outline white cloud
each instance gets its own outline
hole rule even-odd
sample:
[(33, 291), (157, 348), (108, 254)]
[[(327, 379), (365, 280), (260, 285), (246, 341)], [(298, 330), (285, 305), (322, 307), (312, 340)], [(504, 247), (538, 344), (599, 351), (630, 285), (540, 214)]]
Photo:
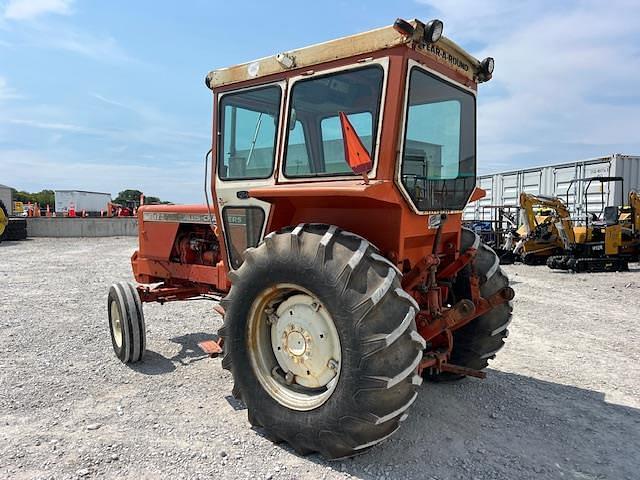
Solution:
[(116, 100), (95, 92), (90, 92), (89, 95), (103, 103), (110, 106), (131, 112), (144, 121), (147, 129), (140, 132), (144, 135), (150, 134), (157, 135), (159, 140), (165, 141), (170, 140), (179, 141), (206, 140), (210, 140), (210, 135), (202, 133), (181, 130), (182, 126), (173, 118), (160, 111), (156, 108), (139, 102), (134, 100)]
[(67, 15), (71, 13), (71, 7), (74, 0), (9, 0), (5, 7), (4, 18), (11, 20), (31, 20), (46, 14), (52, 14)]
[(499, 165), (513, 159), (539, 157), (533, 162), (539, 164), (563, 159), (550, 157), (556, 149), (609, 153), (624, 145), (640, 150), (640, 117), (637, 113), (640, 103), (636, 85), (640, 74), (640, 34), (637, 29), (640, 12), (640, 2), (627, 0), (569, 2), (489, 0), (425, 0), (445, 23), (445, 34), (460, 44), (476, 46), (473, 52), (477, 57), (493, 56), (496, 61), (494, 77), (490, 82), (479, 86), (478, 137), (479, 166)]
[(135, 109), (129, 104), (108, 98), (98, 93), (92, 92), (91, 91), (90, 95), (95, 98), (108, 105), (133, 111), (137, 113), (137, 110)]
[[(105, 135), (109, 133), (108, 131), (77, 125), (65, 123), (51, 122), (46, 122), (28, 119), (6, 119), (5, 122), (10, 124), (23, 126), (40, 129), (74, 133), (80, 134), (99, 135)], [(0, 121), (4, 121), (1, 118)]]
[(36, 43), (45, 48), (52, 48), (67, 51), (91, 58), (95, 60), (110, 62), (130, 62), (134, 61), (120, 46), (116, 40), (110, 36), (104, 37), (97, 37), (87, 33), (70, 30), (69, 28), (62, 30), (58, 29), (54, 30), (47, 28), (42, 28), (39, 34), (44, 34), (31, 39)]
[[(81, 159), (76, 152), (55, 152), (31, 149), (0, 149), (0, 164), (6, 172), (3, 182), (15, 188), (31, 191), (38, 191), (44, 188), (59, 189), (80, 189), (109, 192), (115, 195), (126, 188), (135, 188), (169, 201), (182, 202), (204, 201), (201, 168), (192, 168), (201, 165), (199, 161), (191, 164), (189, 168), (173, 164), (137, 165), (130, 163), (117, 163), (95, 159)], [(32, 172), (39, 172), (36, 177)]]
[(7, 81), (4, 77), (0, 76), (0, 103), (6, 100), (20, 98), (20, 96), (14, 89), (10, 87)]
[[(21, 40), (23, 44), (35, 46), (40, 48), (60, 50), (70, 52), (103, 62), (121, 63), (135, 61), (122, 48), (114, 38), (108, 35), (96, 35), (90, 32), (74, 28), (66, 22), (62, 23), (49, 21), (40, 21), (39, 17), (49, 14), (69, 15), (73, 13), (72, 8), (74, 0), (9, 0), (4, 9), (4, 16), (0, 15), (0, 29), (4, 20), (15, 21), (29, 21), (15, 28), (10, 28), (9, 23), (5, 21), (7, 31), (12, 31), (15, 37)], [(0, 46), (9, 47), (13, 45), (0, 39)], [(2, 4), (0, 0), (0, 9)]]

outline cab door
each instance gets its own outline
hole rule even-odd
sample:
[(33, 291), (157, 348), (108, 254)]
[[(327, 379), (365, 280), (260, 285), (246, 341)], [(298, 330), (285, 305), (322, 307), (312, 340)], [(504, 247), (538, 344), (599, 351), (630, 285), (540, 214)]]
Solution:
[(269, 203), (248, 197), (249, 189), (275, 185), (276, 160), (278, 155), (280, 139), (279, 130), (283, 113), (283, 107), (286, 82), (276, 82), (217, 94), (216, 143), (217, 166), (214, 178), (214, 196), (218, 205), (228, 258), (229, 269), (238, 269), (242, 263), (242, 254), (245, 249), (256, 246), (262, 239), (271, 207)]

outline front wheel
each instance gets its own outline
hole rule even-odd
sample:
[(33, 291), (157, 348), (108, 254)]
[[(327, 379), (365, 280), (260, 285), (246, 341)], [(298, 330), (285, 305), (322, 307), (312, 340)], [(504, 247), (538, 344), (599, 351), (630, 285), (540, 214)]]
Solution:
[(134, 363), (140, 361), (145, 353), (146, 341), (146, 336), (144, 318), (141, 301), (137, 289), (130, 282), (118, 282), (110, 287), (107, 305), (110, 331), (113, 349), (117, 357), (124, 363)]
[(287, 442), (299, 453), (319, 452), (330, 460), (360, 454), (394, 433), (417, 396), (416, 388), (422, 381), (416, 374), (425, 343), (416, 330), (414, 317), (418, 309), (416, 303), (401, 289), (399, 272), (367, 240), (329, 225), (301, 225), (270, 235), (257, 247), (246, 251), (243, 265), (230, 275), (233, 285), (229, 294), (222, 302), (225, 309), (225, 324), (219, 333), (225, 340), (223, 367), (231, 370), (234, 378), (234, 394), (245, 402), (251, 424), (263, 428), (270, 439)]

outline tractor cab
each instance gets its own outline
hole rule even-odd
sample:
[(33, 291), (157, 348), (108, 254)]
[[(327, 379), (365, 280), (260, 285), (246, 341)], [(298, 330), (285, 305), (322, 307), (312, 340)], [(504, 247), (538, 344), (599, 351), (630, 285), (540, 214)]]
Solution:
[[(256, 246), (266, 233), (305, 220), (330, 223), (339, 215), (341, 226), (368, 238), (398, 262), (416, 263), (431, 247), (426, 234), (429, 216), (445, 212), (453, 216), (443, 234), (457, 246), (461, 213), (476, 186), (476, 85), (491, 78), (493, 59), (478, 61), (442, 35), (442, 22), (397, 21), (395, 25), (210, 72), (205, 79), (214, 96), (213, 177), (217, 213), (227, 240), (227, 259), (230, 270), (241, 266), (243, 250)], [(245, 226), (245, 235), (237, 234), (239, 221)]]

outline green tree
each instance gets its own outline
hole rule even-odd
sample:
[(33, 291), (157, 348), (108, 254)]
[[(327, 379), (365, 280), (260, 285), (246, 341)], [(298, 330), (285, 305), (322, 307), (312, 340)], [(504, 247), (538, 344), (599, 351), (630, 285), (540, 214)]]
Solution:
[(31, 203), (32, 204), (39, 204), (40, 208), (44, 209), (48, 204), (52, 209), (55, 203), (55, 198), (54, 191), (46, 189), (36, 193), (31, 193), (24, 191), (19, 191), (15, 189), (12, 189), (14, 202), (15, 201), (21, 202), (25, 204)]
[(120, 192), (116, 198), (115, 197), (114, 203), (125, 205), (132, 203), (138, 204), (139, 203), (142, 192), (138, 190), (132, 189), (127, 189)]
[[(140, 200), (141, 191), (133, 189), (128, 189), (120, 192), (114, 201), (114, 203), (124, 205), (128, 205), (132, 203), (138, 204)], [(166, 201), (162, 201), (159, 197), (145, 195), (144, 200), (145, 205), (154, 204), (170, 204), (171, 202)]]
[(37, 203), (39, 204), (41, 208), (46, 208), (46, 205), (50, 205), (51, 208), (54, 208), (55, 202), (55, 194), (53, 190), (48, 190), (46, 189), (34, 194)]

